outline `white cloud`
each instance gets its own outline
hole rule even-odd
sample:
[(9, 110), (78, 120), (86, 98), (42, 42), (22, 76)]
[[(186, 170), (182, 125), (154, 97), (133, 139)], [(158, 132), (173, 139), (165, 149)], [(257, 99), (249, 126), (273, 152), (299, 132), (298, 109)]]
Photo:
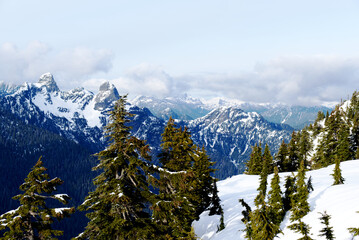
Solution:
[(40, 42), (36, 41), (31, 43), (24, 49), (20, 49), (15, 45), (11, 43), (5, 43), (0, 46), (0, 80), (13, 83), (20, 84), (26, 81), (32, 82), (37, 80), (40, 75), (46, 72), (50, 72), (54, 74), (57, 81), (60, 87), (62, 86), (66, 88), (80, 86), (80, 82), (99, 72), (108, 72), (112, 67), (112, 63), (113, 55), (110, 51), (101, 49), (99, 50), (94, 50), (86, 48), (78, 48), (68, 49), (58, 52), (53, 51), (49, 46)]
[[(123, 77), (111, 80), (111, 81), (118, 89), (121, 94), (129, 93), (131, 96), (142, 95), (161, 97), (172, 96), (178, 95), (189, 90), (188, 88), (188, 84), (178, 81), (163, 70), (161, 67), (149, 64), (141, 64), (128, 70)], [(89, 86), (97, 80), (92, 80), (84, 84)], [(96, 81), (100, 82), (101, 80)]]
[(283, 57), (264, 63), (259, 64), (250, 72), (229, 75), (221, 74), (208, 74), (182, 77), (188, 80), (192, 79), (191, 89), (202, 89), (203, 93), (208, 96), (213, 95), (231, 97), (246, 101), (259, 102), (281, 102), (290, 104), (313, 105), (318, 105), (327, 102), (339, 101), (346, 98), (359, 88), (359, 59), (345, 59), (336, 57), (322, 56), (314, 56), (312, 57)]

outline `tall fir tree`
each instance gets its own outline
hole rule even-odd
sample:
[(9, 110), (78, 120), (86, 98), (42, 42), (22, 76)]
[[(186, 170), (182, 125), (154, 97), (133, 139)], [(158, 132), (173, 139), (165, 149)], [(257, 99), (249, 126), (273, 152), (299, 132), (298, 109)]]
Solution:
[(275, 164), (278, 168), (279, 172), (285, 172), (289, 170), (286, 164), (288, 156), (288, 152), (287, 145), (284, 140), (283, 140), (279, 148), (278, 152), (275, 156)]
[(201, 149), (197, 149), (196, 152), (191, 170), (193, 173), (193, 181), (191, 184), (192, 189), (191, 193), (193, 200), (193, 202), (196, 206), (196, 214), (195, 218), (198, 220), (200, 214), (204, 211), (208, 209), (210, 210), (210, 215), (221, 215), (222, 209), (220, 204), (220, 200), (218, 196), (217, 183), (216, 185), (217, 179), (216, 179), (210, 175), (216, 171), (212, 167), (214, 163), (210, 161), (210, 159), (206, 153), (205, 149), (203, 146)]
[(250, 160), (248, 161), (246, 165), (247, 169), (246, 170), (246, 174), (253, 175), (258, 175), (261, 173), (262, 167), (262, 152), (261, 143), (257, 143), (253, 146), (252, 147), (252, 151), (250, 156)]
[(334, 180), (333, 185), (345, 184), (344, 183), (345, 179), (342, 176), (340, 166), (340, 160), (337, 156), (335, 160), (335, 165), (334, 169), (333, 174), (330, 174), (333, 176)]
[(151, 217), (148, 209), (153, 197), (148, 184), (147, 180), (151, 173), (149, 162), (150, 161), (149, 148), (144, 141), (132, 136), (128, 124), (133, 116), (126, 110), (126, 96), (122, 96), (114, 105), (114, 109), (110, 112), (109, 123), (105, 128), (105, 133), (109, 141), (109, 146), (104, 150), (97, 154), (100, 163), (93, 169), (101, 173), (93, 180), (97, 188), (87, 196), (85, 202), (78, 208), (83, 211), (90, 211), (86, 215), (90, 220), (87, 225), (85, 231), (76, 238), (81, 239), (147, 239), (154, 238), (156, 230), (151, 222)]
[(306, 168), (309, 166), (308, 158), (308, 154), (312, 147), (310, 136), (309, 132), (305, 128), (301, 131), (300, 138), (298, 144), (299, 145), (300, 161), (303, 160), (304, 160), (304, 164)]
[(268, 172), (268, 168), (269, 164), (268, 163), (269, 159), (268, 158), (263, 162), (262, 171), (260, 175), (260, 183), (258, 189), (258, 194), (255, 199), (255, 205), (257, 208), (251, 212), (250, 217), (250, 223), (249, 221), (251, 232), (251, 239), (255, 240), (264, 239), (273, 239), (277, 235), (279, 231), (279, 227), (274, 223), (272, 218), (270, 217), (268, 205), (265, 200), (266, 198), (267, 184)]
[(52, 229), (52, 224), (54, 223), (55, 219), (60, 220), (71, 215), (76, 210), (73, 208), (52, 208), (48, 207), (48, 201), (55, 200), (60, 202), (63, 204), (67, 204), (70, 198), (67, 194), (53, 194), (57, 187), (63, 183), (62, 179), (56, 178), (50, 179), (49, 175), (45, 173), (47, 169), (43, 165), (41, 158), (41, 156), (28, 175), (24, 182), (20, 187), (20, 191), (24, 192), (12, 198), (20, 202), (20, 206), (16, 209), (8, 212), (0, 216), (0, 229), (6, 230), (0, 239), (24, 239), (33, 240), (37, 239), (41, 240), (46, 239), (57, 239), (54, 237), (63, 235), (62, 231)]
[(282, 221), (284, 217), (284, 207), (282, 199), (282, 192), (280, 186), (280, 178), (278, 173), (278, 169), (276, 166), (274, 169), (274, 174), (271, 181), (270, 185), (271, 187), (268, 193), (268, 203), (269, 217), (274, 224), (279, 228)]
[(262, 156), (262, 161), (266, 163), (268, 165), (266, 166), (268, 174), (273, 173), (274, 169), (274, 164), (273, 157), (270, 152), (269, 147), (267, 143), (265, 146), (264, 152)]
[(294, 130), (292, 133), (291, 139), (288, 145), (288, 157), (286, 162), (285, 163), (285, 169), (288, 171), (295, 171), (298, 169), (299, 165), (299, 155), (298, 138), (297, 134)]
[(309, 192), (307, 186), (305, 182), (306, 178), (306, 171), (304, 166), (304, 162), (302, 159), (296, 178), (296, 192), (292, 196), (292, 207), (291, 209), (292, 213), (290, 217), (291, 225), (288, 227), (296, 232), (301, 233), (305, 237), (309, 237), (309, 226), (302, 221), (302, 218), (310, 211), (310, 207), (308, 202)]
[(252, 239), (252, 234), (251, 219), (250, 220), (252, 210), (250, 206), (243, 200), (245, 199), (239, 199), (239, 201), (244, 208), (244, 209), (242, 212), (243, 218), (240, 220), (245, 224), (246, 228), (243, 230), (245, 233), (245, 238), (248, 239)]
[(325, 237), (327, 240), (331, 240), (335, 239), (333, 228), (333, 227), (330, 226), (329, 221), (331, 217), (331, 216), (324, 212), (325, 213), (320, 213), (321, 215), (320, 219), (322, 224), (324, 225), (324, 228), (320, 230), (320, 232), (319, 236)]
[(295, 182), (296, 182), (296, 178), (293, 174), (293, 176), (288, 176), (290, 175), (286, 176), (285, 183), (284, 188), (285, 186), (285, 190), (283, 198), (283, 202), (284, 212), (285, 212), (289, 211), (292, 207), (292, 199), (293, 195), (296, 191), (296, 187)]
[(196, 147), (190, 137), (190, 134), (187, 129), (177, 128), (172, 118), (170, 118), (162, 135), (162, 150), (159, 156), (162, 167), (159, 173), (160, 177), (156, 184), (159, 190), (159, 194), (153, 207), (153, 218), (160, 231), (158, 235), (164, 239), (195, 239), (192, 230), (192, 222), (197, 218), (196, 205), (200, 200), (199, 196), (193, 192), (195, 175), (192, 166), (197, 155)]

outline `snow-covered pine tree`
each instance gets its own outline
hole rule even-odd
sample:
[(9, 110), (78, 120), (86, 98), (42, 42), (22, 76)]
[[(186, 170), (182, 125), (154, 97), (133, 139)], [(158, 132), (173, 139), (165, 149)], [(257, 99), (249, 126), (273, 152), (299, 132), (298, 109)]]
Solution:
[(334, 169), (333, 174), (330, 174), (333, 176), (334, 180), (333, 186), (334, 185), (344, 184), (345, 179), (342, 176), (340, 166), (340, 160), (337, 156), (335, 160), (335, 165)]
[(90, 211), (86, 215), (90, 220), (87, 225), (85, 231), (76, 238), (81, 239), (154, 239), (155, 228), (152, 224), (149, 208), (153, 195), (150, 190), (147, 179), (151, 172), (149, 165), (150, 158), (149, 153), (149, 148), (144, 141), (130, 135), (130, 128), (128, 125), (132, 116), (126, 109), (126, 96), (122, 96), (114, 105), (114, 109), (110, 112), (109, 123), (106, 127), (106, 135), (109, 139), (109, 146), (104, 150), (97, 154), (100, 163), (93, 169), (101, 173), (93, 180), (97, 188), (92, 192), (90, 192), (86, 199), (79, 209), (83, 211)]
[(328, 240), (332, 240), (335, 239), (334, 233), (333, 231), (333, 227), (330, 226), (329, 221), (331, 217), (331, 216), (326, 213), (326, 211), (323, 212), (325, 213), (320, 213), (321, 215), (320, 219), (322, 224), (324, 225), (324, 228), (320, 230), (320, 232), (319, 236), (323, 236), (324, 237)]
[(292, 213), (289, 220), (293, 223), (289, 227), (290, 229), (302, 234), (306, 238), (304, 239), (309, 239), (309, 231), (310, 227), (301, 220), (310, 211), (310, 207), (308, 202), (309, 192), (307, 186), (305, 182), (306, 178), (304, 163), (302, 159), (297, 175), (296, 180), (297, 178), (296, 185), (296, 192), (292, 196), (292, 207), (291, 209)]
[(67, 204), (70, 198), (67, 194), (53, 194), (57, 187), (63, 183), (62, 179), (56, 178), (50, 179), (49, 175), (45, 173), (47, 169), (43, 165), (41, 158), (41, 156), (28, 175), (24, 182), (20, 187), (20, 191), (24, 192), (12, 198), (20, 202), (20, 206), (16, 209), (8, 212), (0, 216), (0, 230), (4, 229), (5, 231), (1, 239), (26, 239), (31, 240), (40, 239), (57, 239), (54, 237), (63, 235), (62, 231), (52, 229), (52, 224), (54, 223), (55, 219), (60, 220), (71, 215), (75, 210), (73, 207), (69, 208), (50, 208), (47, 202), (50, 200), (55, 200), (60, 202), (63, 204)]

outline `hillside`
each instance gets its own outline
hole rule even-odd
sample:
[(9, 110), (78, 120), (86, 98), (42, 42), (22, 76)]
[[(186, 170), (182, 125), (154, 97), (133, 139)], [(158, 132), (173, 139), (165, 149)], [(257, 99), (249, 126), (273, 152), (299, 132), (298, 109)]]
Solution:
[[(354, 160), (341, 163), (342, 174), (345, 179), (345, 183), (341, 185), (332, 186), (333, 180), (332, 176), (334, 165), (329, 166), (318, 170), (308, 171), (306, 175), (308, 179), (311, 175), (314, 189), (309, 196), (310, 212), (302, 220), (311, 226), (311, 237), (318, 240), (326, 238), (318, 236), (319, 232), (323, 227), (319, 219), (320, 215), (319, 212), (323, 213), (325, 210), (331, 217), (330, 224), (334, 229), (334, 233), (337, 239), (347, 240), (352, 239), (359, 239), (359, 237), (353, 238), (347, 229), (351, 227), (359, 227), (359, 213), (355, 213), (359, 210), (359, 160)], [(259, 176), (253, 175), (238, 175), (218, 182), (219, 195), (224, 211), (224, 221), (226, 228), (220, 232), (216, 233), (219, 222), (219, 216), (208, 216), (208, 212), (204, 212), (201, 216), (200, 220), (194, 223), (194, 226), (197, 236), (204, 240), (245, 239), (243, 230), (246, 226), (241, 222), (243, 207), (237, 200), (242, 198), (254, 209), (254, 199), (257, 194), (258, 182)], [(301, 236), (286, 227), (290, 224), (289, 218), (291, 213), (287, 213), (281, 225), (283, 235), (279, 235), (279, 239), (297, 239)], [(286, 176), (292, 173), (280, 173), (281, 185), (282, 191), (284, 191), (283, 183)], [(268, 181), (269, 182), (272, 175), (270, 175)]]

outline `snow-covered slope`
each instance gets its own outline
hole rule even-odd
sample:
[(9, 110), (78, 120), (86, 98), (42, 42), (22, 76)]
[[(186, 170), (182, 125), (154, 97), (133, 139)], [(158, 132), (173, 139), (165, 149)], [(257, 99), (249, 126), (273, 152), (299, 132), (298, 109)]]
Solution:
[[(310, 211), (303, 219), (304, 222), (310, 225), (311, 238), (319, 240), (324, 238), (318, 236), (320, 230), (324, 227), (320, 222), (319, 218), (325, 210), (331, 217), (330, 224), (333, 228), (336, 239), (344, 240), (359, 239), (359, 237), (353, 238), (347, 228), (354, 227), (359, 228), (359, 213), (355, 213), (359, 210), (359, 160), (353, 160), (341, 163), (342, 174), (345, 179), (344, 184), (333, 186), (333, 177), (331, 176), (334, 166), (332, 165), (326, 168), (306, 172), (307, 178), (312, 177), (314, 191), (310, 193), (309, 197)], [(200, 239), (205, 240), (219, 240), (244, 239), (244, 232), (245, 226), (241, 221), (243, 208), (238, 200), (242, 198), (254, 209), (254, 199), (257, 194), (257, 190), (259, 183), (259, 177), (254, 175), (238, 175), (218, 182), (219, 195), (224, 211), (224, 217), (225, 229), (217, 233), (217, 227), (219, 224), (219, 216), (208, 216), (208, 212), (204, 212), (201, 216), (200, 220), (194, 223), (195, 232)], [(288, 229), (290, 213), (287, 213), (284, 220), (281, 225), (283, 233), (278, 236), (278, 239), (293, 240), (300, 238), (301, 236)], [(285, 177), (292, 173), (280, 173), (280, 177), (282, 185), (282, 191), (284, 191), (283, 185)], [(269, 177), (268, 183), (271, 181)]]

